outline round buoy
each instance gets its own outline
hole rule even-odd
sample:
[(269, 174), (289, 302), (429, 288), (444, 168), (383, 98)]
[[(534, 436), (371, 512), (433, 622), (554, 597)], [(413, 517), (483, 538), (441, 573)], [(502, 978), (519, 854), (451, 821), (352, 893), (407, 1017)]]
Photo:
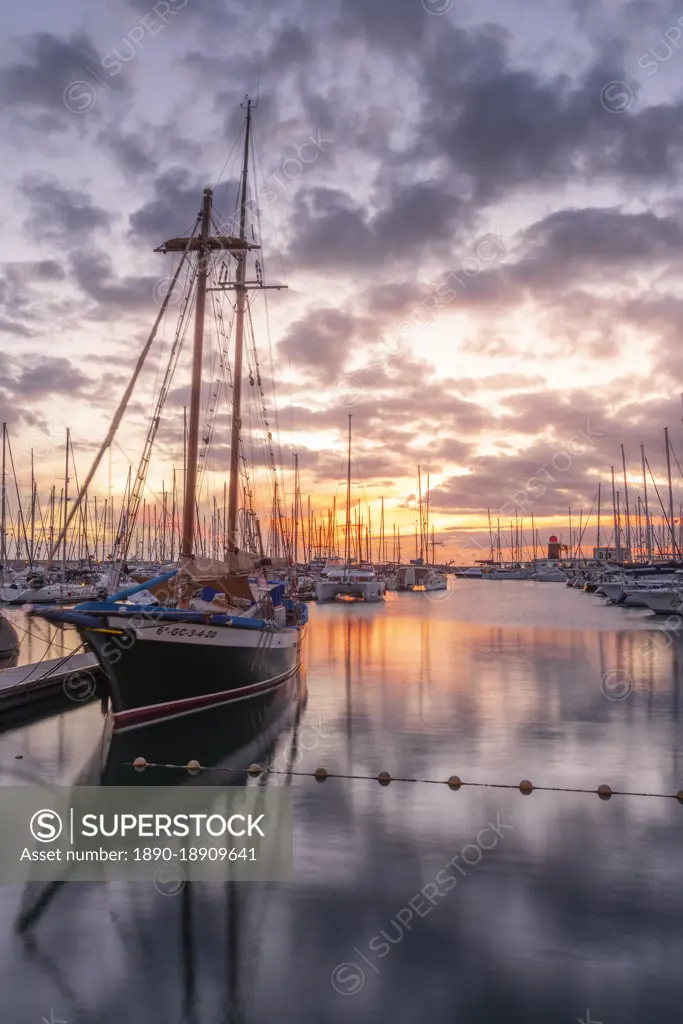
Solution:
[(600, 798), (606, 800), (610, 798), (612, 794), (612, 790), (610, 786), (606, 784), (602, 784), (598, 787), (597, 792)]
[(326, 769), (322, 767), (315, 769), (314, 776), (318, 782), (324, 782), (328, 777), (328, 773)]
[(683, 790), (679, 790), (676, 795), (677, 799), (679, 803), (683, 804)]
[(248, 769), (248, 773), (253, 776), (261, 775), (262, 769), (257, 763), (252, 763)]
[(186, 766), (186, 768), (189, 774), (197, 774), (200, 770), (201, 767), (198, 761), (193, 759), (194, 760), (190, 760)]
[(459, 789), (462, 785), (460, 777), (456, 775), (451, 775), (447, 781), (448, 788), (455, 790)]
[(378, 782), (382, 785), (385, 786), (389, 785), (392, 780), (390, 773), (386, 772), (381, 772), (377, 777)]
[(533, 785), (531, 781), (525, 779), (520, 782), (519, 787), (520, 791), (525, 794), (531, 793), (533, 789)]
[(142, 757), (137, 757), (133, 764), (136, 771), (144, 771), (147, 765), (146, 759)]

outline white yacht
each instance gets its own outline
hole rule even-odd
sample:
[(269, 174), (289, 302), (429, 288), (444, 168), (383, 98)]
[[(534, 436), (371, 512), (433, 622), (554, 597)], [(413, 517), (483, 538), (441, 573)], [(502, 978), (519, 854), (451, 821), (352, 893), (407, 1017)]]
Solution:
[(372, 566), (368, 563), (362, 562), (357, 565), (339, 564), (340, 560), (335, 559), (323, 569), (314, 589), (317, 601), (326, 601), (338, 599), (345, 599), (367, 601), (383, 601), (386, 587), (384, 580), (378, 579)]
[[(531, 575), (531, 579), (537, 582), (550, 582), (567, 583), (567, 574), (557, 567), (550, 566), (538, 570)], [(572, 581), (572, 586), (575, 584)]]
[(664, 590), (670, 590), (673, 583), (678, 583), (682, 577), (670, 574), (636, 579), (624, 577), (603, 581), (596, 592), (606, 598), (610, 603), (633, 607), (649, 607), (647, 599), (651, 595), (658, 595)]
[(530, 570), (526, 567), (519, 565), (505, 565), (500, 567), (492, 569), (483, 574), (483, 578), (489, 580), (517, 580), (528, 579), (530, 576)]
[(666, 615), (679, 614), (683, 606), (683, 594), (681, 590), (675, 587), (663, 587), (656, 590), (652, 590), (643, 594), (643, 599), (646, 605), (649, 609), (657, 614)]
[(403, 591), (407, 590), (414, 591), (432, 591), (448, 589), (447, 577), (442, 573), (435, 570), (429, 566), (406, 565), (408, 566), (398, 566), (389, 589)]

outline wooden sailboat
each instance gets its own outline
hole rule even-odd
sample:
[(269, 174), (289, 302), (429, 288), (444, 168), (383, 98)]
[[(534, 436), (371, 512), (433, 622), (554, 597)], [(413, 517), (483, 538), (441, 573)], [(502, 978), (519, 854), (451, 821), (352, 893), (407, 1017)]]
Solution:
[[(212, 234), (212, 190), (205, 188), (200, 216), (191, 237), (170, 239), (155, 251), (183, 253), (174, 281), (185, 259), (195, 252), (197, 263), (192, 383), (187, 448), (183, 530), (179, 566), (150, 581), (125, 589), (105, 600), (82, 603), (71, 610), (42, 610), (35, 612), (52, 622), (72, 623), (95, 654), (109, 682), (116, 728), (131, 728), (161, 718), (183, 716), (209, 707), (259, 696), (283, 684), (299, 668), (308, 608), (288, 592), (286, 583), (268, 583), (263, 567), (271, 562), (239, 548), (239, 475), (244, 324), (248, 290), (265, 287), (259, 266), (254, 283), (246, 280), (247, 253), (259, 246), (246, 242), (251, 103), (247, 101), (241, 188), (239, 236)], [(230, 470), (227, 517), (227, 547), (222, 561), (199, 556), (195, 549), (200, 428), (201, 380), (205, 310), (212, 253), (229, 252), (237, 263), (234, 283), (221, 271), (215, 290), (235, 290), (235, 331)], [(53, 548), (56, 552), (105, 451), (112, 439), (160, 319), (159, 317), (103, 445)], [(132, 538), (158, 416), (155, 410), (137, 478), (129, 499), (125, 535)], [(144, 590), (153, 593), (156, 604), (132, 603), (136, 594)]]

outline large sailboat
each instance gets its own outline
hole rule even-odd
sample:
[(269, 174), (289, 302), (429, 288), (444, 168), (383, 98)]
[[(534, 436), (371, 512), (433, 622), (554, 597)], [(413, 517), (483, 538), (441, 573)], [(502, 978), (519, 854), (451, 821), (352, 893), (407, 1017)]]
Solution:
[[(210, 707), (259, 696), (285, 683), (299, 668), (307, 619), (307, 606), (300, 602), (287, 581), (269, 582), (266, 573), (273, 560), (265, 557), (259, 528), (240, 506), (241, 404), (246, 316), (251, 325), (249, 291), (269, 287), (263, 283), (262, 266), (255, 257), (254, 280), (247, 280), (248, 255), (260, 247), (247, 239), (248, 185), (252, 105), (247, 99), (239, 201), (239, 235), (213, 231), (213, 191), (205, 188), (201, 209), (191, 236), (169, 239), (155, 251), (182, 255), (154, 326), (104, 442), (52, 550), (55, 555), (106, 450), (110, 446), (183, 264), (187, 263), (190, 289), (194, 288), (194, 337), (182, 541), (179, 564), (153, 579), (118, 591), (104, 600), (86, 601), (71, 609), (35, 609), (35, 613), (52, 622), (74, 625), (85, 643), (90, 647), (109, 681), (115, 728), (132, 728), (160, 718), (179, 717)], [(207, 291), (234, 292), (234, 355), (232, 381), (230, 472), (223, 559), (209, 558), (197, 551), (201, 392), (205, 314)], [(122, 571), (134, 529), (163, 401), (168, 393), (177, 358), (174, 347), (151, 421), (137, 477), (128, 501), (128, 512), (120, 531), (117, 564)], [(153, 594), (154, 604), (134, 600), (143, 591)], [(179, 316), (188, 315), (191, 307), (189, 290)], [(251, 551), (243, 545), (246, 536), (251, 537)], [(201, 430), (203, 446), (210, 439)]]

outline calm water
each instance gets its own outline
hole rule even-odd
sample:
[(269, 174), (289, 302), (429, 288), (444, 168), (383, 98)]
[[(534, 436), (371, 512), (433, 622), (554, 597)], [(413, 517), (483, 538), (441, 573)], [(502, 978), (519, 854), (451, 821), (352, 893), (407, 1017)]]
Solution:
[[(384, 606), (312, 606), (305, 674), (271, 702), (125, 734), (112, 745), (99, 703), (0, 735), (1, 782), (187, 783), (187, 773), (158, 769), (136, 774), (122, 764), (136, 756), (184, 764), (189, 759), (238, 768), (256, 760), (286, 773), (264, 781), (292, 788), (295, 825), (295, 876), (291, 883), (189, 884), (175, 897), (162, 896), (151, 883), (69, 884), (45, 895), (0, 886), (0, 1021), (21, 1024), (53, 1019), (75, 1024), (257, 1024), (269, 1020), (298, 1024), (341, 1021), (450, 1024), (679, 1023), (681, 1014), (683, 808), (674, 800), (545, 792), (469, 787), (456, 791), (437, 785), (336, 779), (324, 783), (287, 773), (288, 768), (443, 779), (455, 773), (467, 781), (594, 788), (605, 781), (615, 788), (667, 793), (683, 788), (680, 724), (682, 641), (674, 629), (654, 631), (648, 612), (602, 607), (601, 599), (557, 585), (520, 582), (456, 581), (448, 594), (390, 594)], [(213, 772), (192, 781), (221, 783), (227, 776)]]

